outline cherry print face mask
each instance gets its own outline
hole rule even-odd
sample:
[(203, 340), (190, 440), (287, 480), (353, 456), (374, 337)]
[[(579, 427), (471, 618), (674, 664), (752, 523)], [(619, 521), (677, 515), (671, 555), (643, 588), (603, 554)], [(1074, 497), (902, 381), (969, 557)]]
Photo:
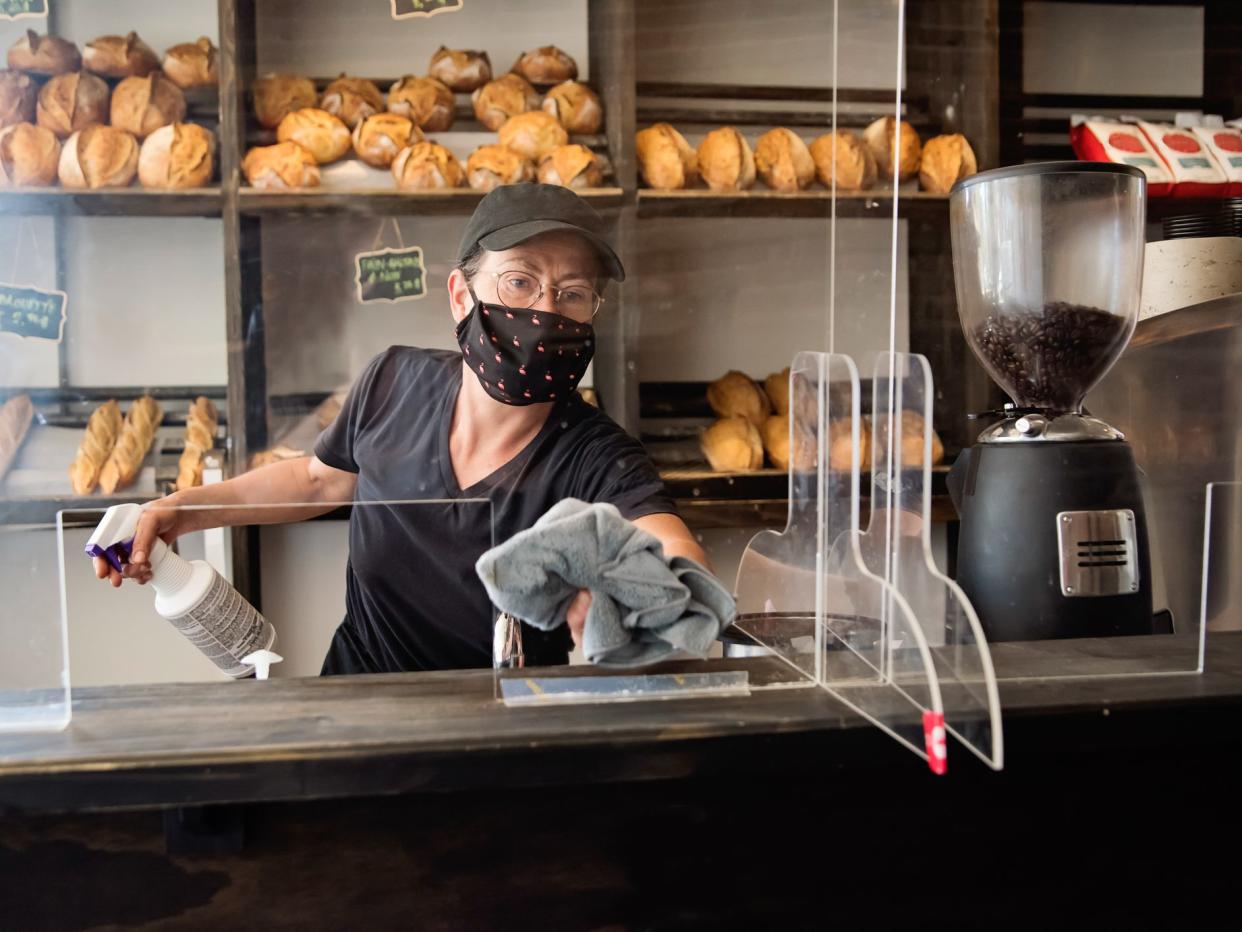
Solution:
[(476, 298), (473, 310), (456, 326), (456, 334), (465, 362), (492, 398), (509, 405), (524, 405), (555, 401), (567, 397), (576, 388), (594, 352), (595, 333), (592, 326), (551, 312), (509, 308), (502, 305), (483, 303)]

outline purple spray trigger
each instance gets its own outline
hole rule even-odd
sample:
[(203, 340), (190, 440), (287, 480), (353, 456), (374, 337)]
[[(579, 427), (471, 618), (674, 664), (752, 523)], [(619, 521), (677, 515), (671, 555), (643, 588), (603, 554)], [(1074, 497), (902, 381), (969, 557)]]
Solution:
[(132, 537), (126, 540), (118, 542), (106, 548), (96, 544), (87, 545), (85, 552), (92, 557), (103, 557), (117, 572), (123, 572), (124, 565), (130, 561), (134, 539)]

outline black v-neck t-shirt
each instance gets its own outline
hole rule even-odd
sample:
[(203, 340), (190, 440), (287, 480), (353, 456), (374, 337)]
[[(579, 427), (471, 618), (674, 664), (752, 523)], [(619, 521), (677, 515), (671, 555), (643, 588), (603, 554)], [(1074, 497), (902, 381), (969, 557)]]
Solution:
[[(458, 488), (449, 453), (450, 426), (462, 378), (461, 356), (456, 352), (394, 346), (374, 359), (354, 384), (336, 420), (319, 436), (314, 453), (326, 465), (358, 474), (356, 503), (350, 518), (345, 620), (339, 627), (324, 664), (324, 674), (490, 667), (495, 611), (473, 567), (484, 550), (533, 525), (550, 507), (566, 497), (614, 504), (627, 519), (677, 511), (663, 483), (640, 444), (576, 392), (556, 404), (536, 437), (508, 463), (466, 490)], [(529, 665), (565, 664), (572, 643), (565, 625), (548, 634), (523, 625), (523, 643)], [(370, 504), (414, 501), (421, 504)]]

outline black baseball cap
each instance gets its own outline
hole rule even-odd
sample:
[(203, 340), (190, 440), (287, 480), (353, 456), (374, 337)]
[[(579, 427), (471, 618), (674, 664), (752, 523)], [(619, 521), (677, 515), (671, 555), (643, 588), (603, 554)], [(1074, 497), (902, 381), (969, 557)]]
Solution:
[(476, 245), (490, 251), (506, 250), (542, 233), (559, 230), (571, 231), (580, 235), (591, 243), (598, 255), (609, 278), (622, 282), (626, 276), (621, 261), (603, 235), (604, 225), (602, 218), (588, 203), (568, 188), (558, 185), (535, 183), (520, 183), (497, 187), (482, 199), (467, 224), (458, 254), (458, 263), (462, 262)]

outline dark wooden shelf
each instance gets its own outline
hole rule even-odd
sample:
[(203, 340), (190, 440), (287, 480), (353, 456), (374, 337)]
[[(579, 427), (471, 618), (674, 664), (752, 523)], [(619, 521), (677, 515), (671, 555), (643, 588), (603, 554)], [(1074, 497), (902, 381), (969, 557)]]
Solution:
[(130, 187), (89, 190), (69, 190), (61, 188), (37, 188), (7, 189), (0, 193), (0, 215), (109, 216), (152, 217), (221, 217), (222, 197), (218, 187), (169, 191)]
[[(723, 193), (706, 189), (666, 190), (642, 189), (638, 191), (638, 214), (640, 218), (693, 217), (778, 217), (827, 218), (832, 214), (832, 192), (823, 188), (814, 188), (794, 193), (779, 192), (757, 187), (751, 190)], [(893, 206), (892, 189), (870, 191), (837, 191), (837, 217), (891, 217)], [(901, 191), (897, 210), (900, 216), (907, 216), (912, 212), (947, 215), (948, 196), (919, 191)]]
[[(484, 194), (468, 188), (447, 189), (421, 192), (403, 192), (393, 188), (351, 189), (322, 187), (287, 191), (272, 191), (244, 188), (239, 193), (239, 205), (241, 212), (249, 214), (330, 213), (346, 212), (380, 216), (429, 214), (470, 214)], [(605, 187), (576, 191), (598, 208), (621, 205), (624, 191), (617, 187)]]

